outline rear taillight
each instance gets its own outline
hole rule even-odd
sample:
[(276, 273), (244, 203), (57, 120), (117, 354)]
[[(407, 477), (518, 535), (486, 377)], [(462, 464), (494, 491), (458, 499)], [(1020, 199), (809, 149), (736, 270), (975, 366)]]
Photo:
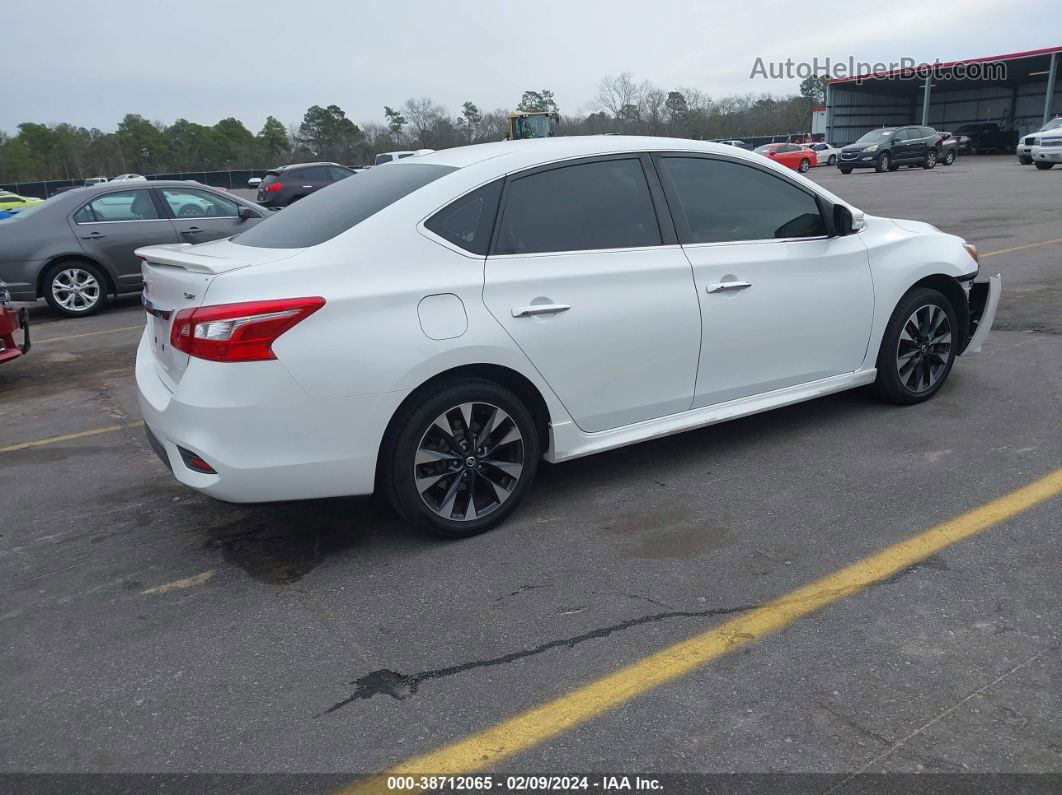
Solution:
[(201, 307), (179, 311), (175, 316), (171, 328), (170, 343), (172, 347), (194, 357), (215, 361), (233, 362), (271, 360), (276, 358), (271, 348), (276, 339), (295, 325), (324, 306), (325, 300), (320, 297), (301, 298), (248, 302)]
[(279, 181), (275, 181), (265, 186), (264, 189), (266, 193), (273, 193), (279, 191), (282, 187), (282, 183)]

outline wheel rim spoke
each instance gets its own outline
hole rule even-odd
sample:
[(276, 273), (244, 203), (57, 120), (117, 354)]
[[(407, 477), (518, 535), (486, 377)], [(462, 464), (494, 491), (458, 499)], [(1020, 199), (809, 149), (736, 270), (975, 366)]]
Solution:
[(946, 312), (937, 304), (926, 304), (915, 309), (904, 324), (899, 336), (895, 358), (897, 375), (906, 388), (914, 392), (925, 392), (937, 384), (947, 369), (952, 352), (952, 337), (950, 321)]
[(495, 510), (512, 495), (521, 478), (524, 466), (523, 438), (516, 423), (508, 413), (496, 405), (475, 401), (454, 405), (433, 420), (423, 434), (413, 461), (415, 486), (425, 504), (435, 514), (448, 521), (467, 522), (481, 518)]

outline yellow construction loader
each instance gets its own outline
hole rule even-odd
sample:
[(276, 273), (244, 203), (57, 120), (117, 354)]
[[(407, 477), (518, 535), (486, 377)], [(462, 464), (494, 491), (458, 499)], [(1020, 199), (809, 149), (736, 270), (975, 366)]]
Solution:
[(516, 140), (551, 137), (555, 135), (555, 129), (559, 121), (559, 114), (553, 111), (543, 112), (517, 112), (508, 113), (508, 131), (505, 140)]

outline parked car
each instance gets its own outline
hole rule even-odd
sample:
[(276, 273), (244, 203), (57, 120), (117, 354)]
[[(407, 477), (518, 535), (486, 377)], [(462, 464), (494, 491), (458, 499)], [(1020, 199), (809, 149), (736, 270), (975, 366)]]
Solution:
[[(98, 177), (91, 177), (84, 180), (83, 185), (86, 186), (91, 186), (108, 182), (108, 178), (100, 176)], [(125, 175), (128, 176), (137, 176), (135, 175)]]
[(934, 168), (937, 163), (940, 135), (930, 127), (906, 126), (902, 127), (885, 127), (870, 131), (853, 143), (842, 147), (837, 165), (842, 174), (849, 174), (854, 168), (873, 168), (878, 172), (895, 171), (902, 165), (920, 165), (928, 170)]
[(1057, 117), (1050, 120), (1040, 128), (1037, 132), (1022, 138), (1017, 145), (1016, 150), (1019, 162), (1024, 165), (1031, 165), (1034, 161), (1032, 155), (1032, 148), (1039, 144), (1040, 137), (1037, 133), (1044, 133), (1062, 129), (1062, 117)]
[(42, 203), (44, 200), (39, 198), (23, 196), (12, 192), (4, 191), (0, 191), (0, 210), (16, 213), (32, 206)]
[(131, 182), (148, 181), (143, 175), (129, 173), (127, 174), (120, 174), (110, 179), (110, 182)]
[(1018, 131), (1013, 128), (1003, 128), (995, 123), (978, 123), (964, 125), (955, 130), (953, 135), (958, 144), (958, 150), (960, 154), (976, 154), (991, 151), (997, 151), (1010, 152), (1015, 151), (1019, 137)]
[(998, 278), (973, 284), (979, 266), (974, 247), (923, 222), (866, 216), (833, 194), (765, 157), (728, 146), (680, 139), (588, 136), (458, 147), (374, 169), (303, 200), (241, 235), (191, 248), (170, 245), (142, 247), (148, 318), (136, 357), (139, 400), (150, 443), (180, 482), (225, 501), (256, 502), (384, 492), (401, 515), (447, 537), (477, 534), (504, 520), (527, 493), (540, 459), (563, 461), (863, 385), (896, 403), (918, 403), (938, 393), (960, 352), (978, 350), (992, 322), (1000, 291)]
[(149, 183), (110, 182), (55, 196), (0, 223), (0, 276), (16, 300), (33, 301), (42, 296), (58, 313), (78, 317), (98, 311), (110, 295), (141, 290), (141, 264), (133, 252), (139, 246), (155, 243), (192, 243), (230, 236), (256, 224), (267, 214), (252, 203), (204, 186), (178, 181), (153, 181)]
[(1038, 136), (1038, 143), (1032, 147), (1031, 151), (1033, 160), (1037, 169), (1046, 170), (1051, 169), (1056, 164), (1062, 162), (1062, 129), (1056, 129), (1045, 134)]
[(832, 166), (836, 164), (840, 149), (832, 145), (825, 142), (806, 143), (805, 146), (815, 152), (817, 160), (816, 165), (827, 165)]
[(257, 202), (262, 206), (275, 209), (287, 206), (321, 189), (350, 176), (354, 173), (351, 169), (336, 163), (326, 162), (293, 164), (269, 170), (258, 186)]
[(817, 160), (816, 154), (805, 146), (800, 144), (782, 143), (772, 143), (758, 147), (753, 151), (801, 173), (806, 173)]
[(720, 140), (719, 143), (740, 148), (746, 149), (750, 148), (748, 144), (742, 140), (734, 139)]
[[(11, 305), (11, 297), (4, 282), (0, 280), (0, 364), (14, 360), (29, 352), (31, 345), (30, 337), (28, 312), (25, 308), (17, 309)], [(22, 336), (22, 343), (17, 342), (14, 335), (20, 332)]]
[(957, 158), (958, 150), (958, 143), (953, 137), (951, 132), (945, 131), (937, 131), (939, 138), (937, 146), (937, 162), (945, 166), (949, 166), (953, 164)]

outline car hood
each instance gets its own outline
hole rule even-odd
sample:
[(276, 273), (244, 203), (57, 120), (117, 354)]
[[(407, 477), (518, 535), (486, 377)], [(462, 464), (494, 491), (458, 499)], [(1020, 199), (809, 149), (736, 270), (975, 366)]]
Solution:
[(926, 222), (906, 219), (890, 219), (894, 225), (906, 231), (916, 233), (938, 233), (943, 231), (933, 225)]

